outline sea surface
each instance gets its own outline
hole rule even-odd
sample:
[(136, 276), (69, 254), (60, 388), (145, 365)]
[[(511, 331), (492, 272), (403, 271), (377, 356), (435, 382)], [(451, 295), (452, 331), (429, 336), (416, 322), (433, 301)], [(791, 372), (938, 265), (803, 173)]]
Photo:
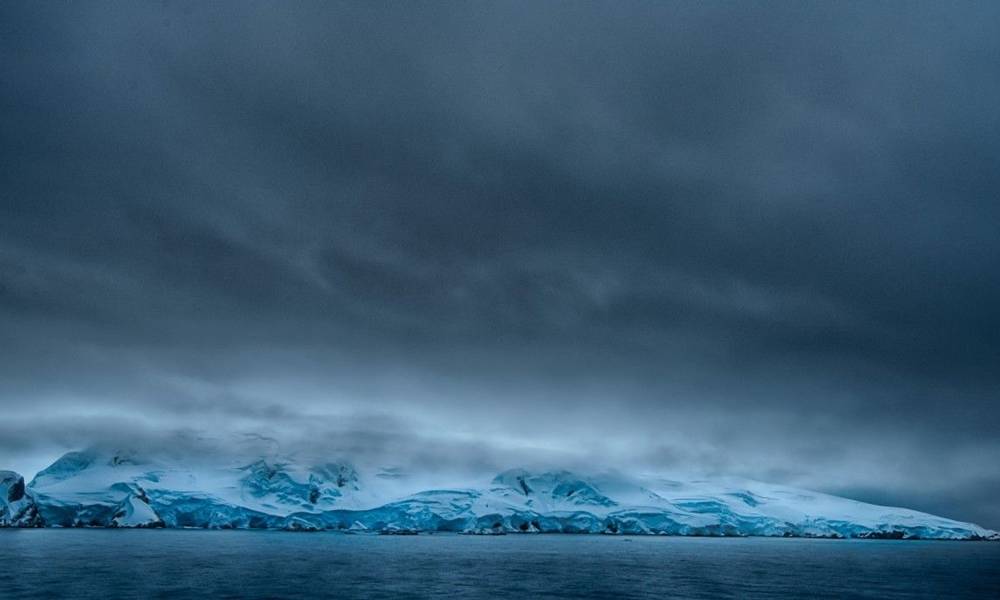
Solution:
[(527, 598), (1000, 598), (1000, 542), (883, 541), (741, 538), (624, 537), (585, 535), (514, 535), (489, 537), (450, 535), (384, 536), (246, 531), (147, 530), (0, 530), (0, 599), (45, 598), (433, 598), (448, 597), (482, 599)]

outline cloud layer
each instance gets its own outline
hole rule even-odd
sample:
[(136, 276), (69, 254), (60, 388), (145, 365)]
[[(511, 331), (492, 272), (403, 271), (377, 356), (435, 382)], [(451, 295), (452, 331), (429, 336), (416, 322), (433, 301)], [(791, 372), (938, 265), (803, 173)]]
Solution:
[(0, 465), (32, 470), (66, 448), (95, 443), (266, 435), (284, 443), (438, 465), (488, 469), (526, 460), (730, 473), (848, 493), (1000, 526), (991, 493), (1000, 487), (997, 401), (1000, 394), (1000, 204), (1000, 81), (995, 76), (1000, 11), (993, 3), (869, 5), (603, 3), (393, 4), (165, 2), (157, 5), (7, 5), (0, 8), (0, 154)]

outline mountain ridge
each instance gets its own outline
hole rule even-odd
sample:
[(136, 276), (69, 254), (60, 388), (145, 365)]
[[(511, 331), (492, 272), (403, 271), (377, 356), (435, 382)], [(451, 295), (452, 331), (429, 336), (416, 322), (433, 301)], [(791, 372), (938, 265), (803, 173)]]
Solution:
[(149, 527), (229, 529), (262, 529), (394, 533), (452, 532), (486, 534), (525, 533), (592, 533), (646, 535), (741, 536), (985, 540), (1000, 539), (1000, 533), (974, 525), (903, 508), (880, 506), (807, 490), (734, 478), (681, 480), (613, 474), (587, 475), (564, 470), (508, 469), (485, 483), (446, 488), (408, 490), (395, 478), (386, 480), (377, 473), (367, 474), (347, 462), (323, 461), (313, 464), (289, 458), (258, 457), (237, 465), (192, 468), (130, 453), (89, 450), (66, 453), (25, 485), (23, 477), (11, 471), (0, 471), (0, 527)]

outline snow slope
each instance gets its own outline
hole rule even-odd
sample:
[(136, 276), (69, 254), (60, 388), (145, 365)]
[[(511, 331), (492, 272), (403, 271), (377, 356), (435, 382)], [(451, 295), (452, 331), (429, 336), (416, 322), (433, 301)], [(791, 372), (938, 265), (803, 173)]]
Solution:
[(676, 480), (609, 474), (591, 477), (564, 471), (532, 472), (521, 469), (505, 471), (488, 482), (455, 489), (437, 489), (400, 493), (400, 487), (388, 487), (380, 476), (367, 476), (348, 464), (335, 462), (310, 464), (290, 459), (263, 458), (228, 466), (192, 468), (129, 453), (68, 452), (26, 485), (17, 473), (0, 471), (0, 526), (64, 526), (252, 528), (409, 533), (439, 531), (491, 534), (530, 532), (742, 536), (780, 536), (951, 539), (998, 539), (998, 533), (977, 526), (902, 508), (884, 507), (799, 489), (742, 479)]

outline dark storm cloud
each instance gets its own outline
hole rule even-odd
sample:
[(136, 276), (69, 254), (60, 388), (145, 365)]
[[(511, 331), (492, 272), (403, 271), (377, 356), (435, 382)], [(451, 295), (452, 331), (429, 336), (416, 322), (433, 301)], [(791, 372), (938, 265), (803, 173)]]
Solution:
[[(1000, 131), (997, 8), (990, 4), (692, 4), (640, 3), (457, 4), (165, 3), (154, 5), (7, 5), (0, 9), (0, 141), (0, 402), (6, 418), (1, 459), (127, 436), (168, 440), (174, 432), (259, 433), (297, 444), (326, 419), (365, 448), (433, 450), (435, 465), (459, 454), (486, 468), (534, 455), (577, 461), (737, 473), (883, 498), (997, 526), (1000, 516), (977, 491), (997, 487), (1000, 374), (1000, 207)], [(393, 414), (400, 442), (390, 444), (352, 416)]]

